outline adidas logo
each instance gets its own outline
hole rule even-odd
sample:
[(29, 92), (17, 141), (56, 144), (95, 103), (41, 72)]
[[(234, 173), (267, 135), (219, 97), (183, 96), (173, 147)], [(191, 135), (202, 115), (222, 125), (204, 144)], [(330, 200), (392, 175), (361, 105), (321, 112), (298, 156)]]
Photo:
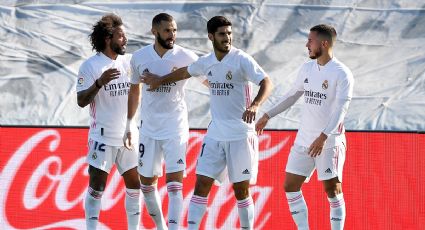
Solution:
[(333, 218), (332, 216), (331, 221), (341, 221), (342, 219), (334, 217)]
[(241, 173), (244, 174), (250, 174), (249, 170), (247, 169), (246, 169)]
[(143, 70), (143, 73), (149, 73), (149, 70), (147, 68)]
[(180, 158), (177, 162), (177, 164), (184, 164), (183, 160), (181, 159)]
[(308, 83), (308, 79), (307, 77), (304, 81), (304, 83)]
[(332, 173), (331, 169), (329, 168), (324, 172), (327, 173)]
[(210, 71), (209, 70), (208, 76), (212, 76), (212, 72)]

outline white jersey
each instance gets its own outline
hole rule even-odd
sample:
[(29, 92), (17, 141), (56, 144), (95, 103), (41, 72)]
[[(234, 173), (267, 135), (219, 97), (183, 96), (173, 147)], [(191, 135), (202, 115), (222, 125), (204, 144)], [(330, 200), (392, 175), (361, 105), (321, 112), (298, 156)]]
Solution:
[[(185, 101), (185, 93), (184, 89), (187, 82), (188, 81), (185, 80), (176, 82), (164, 84), (154, 91), (147, 91), (148, 87), (142, 87), (142, 98), (140, 110), (141, 127), (139, 132), (154, 139), (162, 140), (180, 136), (187, 140), (189, 136), (189, 130), (187, 108)], [(153, 45), (149, 45), (135, 52), (131, 60), (131, 65), (133, 73), (131, 80), (132, 85), (140, 83), (140, 76), (146, 71), (161, 76), (163, 76), (177, 69), (188, 65), (197, 60), (198, 56), (192, 52), (175, 44), (173, 49), (167, 51), (162, 58), (156, 53)]]
[(345, 129), (343, 125), (342, 120), (338, 123), (336, 128), (330, 133), (325, 132), (334, 117), (338, 117), (338, 114), (334, 114), (337, 106), (338, 100), (350, 101), (353, 93), (353, 84), (354, 80), (351, 71), (342, 63), (333, 57), (325, 66), (319, 66), (316, 60), (310, 61), (303, 65), (299, 73), (293, 90), (304, 92), (304, 104), (301, 113), (302, 115), (299, 129), (294, 143), (302, 146), (309, 147), (314, 140), (319, 136), (322, 131), (329, 135), (324, 148), (331, 148), (345, 142)]
[(211, 138), (218, 141), (225, 141), (238, 140), (247, 138), (250, 133), (255, 133), (255, 123), (248, 124), (241, 119), (244, 112), (251, 104), (252, 100), (252, 82), (258, 85), (266, 76), (265, 72), (252, 57), (241, 50), (232, 47), (229, 53), (219, 62), (213, 52), (202, 57), (188, 67), (188, 71), (191, 76), (206, 76), (208, 80), (210, 88), (210, 107), (212, 120), (208, 128), (207, 135)]
[(88, 89), (102, 74), (105, 70), (112, 68), (117, 68), (121, 74), (118, 78), (111, 81), (100, 89), (98, 93), (90, 104), (90, 123), (89, 138), (101, 143), (112, 146), (123, 146), (122, 137), (125, 131), (127, 108), (127, 104), (130, 82), (131, 71), (130, 64), (130, 55), (119, 55), (114, 61), (100, 52), (91, 57), (82, 64), (79, 71), (77, 84), (76, 88), (77, 92)]

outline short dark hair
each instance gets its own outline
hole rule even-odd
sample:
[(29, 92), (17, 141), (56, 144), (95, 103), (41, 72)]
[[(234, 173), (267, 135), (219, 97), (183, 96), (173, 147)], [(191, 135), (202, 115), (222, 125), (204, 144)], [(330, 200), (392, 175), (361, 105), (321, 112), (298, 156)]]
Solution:
[(152, 27), (157, 26), (159, 26), (161, 22), (161, 21), (165, 21), (170, 22), (174, 20), (174, 18), (170, 15), (166, 13), (161, 13), (154, 16), (154, 18), (152, 20)]
[(207, 27), (208, 33), (214, 34), (217, 30), (219, 27), (226, 26), (232, 26), (232, 24), (228, 19), (223, 16), (213, 16), (207, 23)]
[(91, 34), (89, 36), (92, 47), (92, 49), (98, 51), (96, 52), (101, 52), (105, 50), (106, 47), (105, 38), (111, 38), (113, 35), (115, 29), (120, 26), (123, 25), (122, 19), (117, 15), (113, 14), (106, 14), (94, 25), (93, 26), (93, 30)]
[(335, 28), (329, 25), (324, 24), (321, 24), (314, 26), (309, 30), (312, 32), (317, 32), (318, 35), (326, 40), (330, 42), (331, 46), (335, 43), (337, 35)]

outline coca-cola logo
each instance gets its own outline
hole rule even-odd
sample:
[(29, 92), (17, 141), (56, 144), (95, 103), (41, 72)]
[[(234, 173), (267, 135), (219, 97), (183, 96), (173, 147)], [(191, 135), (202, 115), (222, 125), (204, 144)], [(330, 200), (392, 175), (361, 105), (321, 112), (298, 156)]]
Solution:
[[(21, 142), (6, 148), (6, 159), (2, 158), (2, 167), (0, 193), (0, 216), (3, 229), (47, 229), (54, 228), (85, 229), (84, 208), (83, 202), (87, 188), (88, 180), (86, 157), (86, 129), (29, 129)], [(229, 183), (218, 187), (214, 188), (210, 196), (209, 208), (202, 223), (206, 226), (213, 226), (217, 229), (230, 229), (238, 227), (238, 214), (232, 187)], [(123, 207), (123, 202), (125, 189), (118, 171), (114, 169), (111, 173), (102, 200), (102, 209), (99, 227), (103, 229), (118, 229), (125, 228), (125, 213)], [(184, 182), (184, 195), (183, 214), (186, 219), (189, 204), (193, 191), (195, 178), (196, 158), (206, 131), (191, 131), (188, 148), (187, 167), (188, 178)], [(254, 198), (256, 211), (256, 229), (261, 229), (268, 223), (272, 211), (266, 209), (265, 204), (269, 201), (273, 190), (272, 186), (261, 184), (250, 187)], [(288, 144), (289, 137), (278, 142), (273, 142), (270, 134), (266, 133), (259, 138), (260, 144), (260, 162), (272, 158)], [(142, 215), (141, 228), (147, 229), (154, 228), (142, 201)], [(162, 181), (158, 188), (165, 208), (168, 201), (166, 187)]]

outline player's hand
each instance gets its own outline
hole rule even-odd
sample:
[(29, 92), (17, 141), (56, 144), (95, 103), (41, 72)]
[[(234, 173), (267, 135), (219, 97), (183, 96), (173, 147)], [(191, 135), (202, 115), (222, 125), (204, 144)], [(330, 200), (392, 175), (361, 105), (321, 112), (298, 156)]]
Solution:
[(321, 133), (319, 137), (316, 138), (310, 146), (309, 149), (309, 154), (311, 157), (315, 157), (320, 155), (326, 142), (327, 136), (323, 133)]
[(160, 76), (148, 72), (144, 72), (140, 79), (142, 83), (149, 85), (149, 89), (148, 87), (147, 91), (152, 91), (156, 89), (162, 85)]
[(119, 78), (120, 74), (121, 74), (119, 70), (115, 68), (110, 68), (102, 73), (101, 77), (97, 80), (100, 85), (102, 86), (106, 84), (115, 79)]
[(123, 137), (123, 141), (124, 147), (125, 147), (130, 150), (132, 150), (133, 149), (132, 144), (132, 135), (131, 131), (132, 121), (128, 119), (125, 131)]
[(247, 108), (243, 114), (242, 118), (245, 122), (250, 124), (251, 123), (255, 120), (258, 109), (258, 105), (254, 104), (253, 104), (248, 108)]
[(264, 129), (268, 122), (268, 120), (271, 118), (266, 114), (264, 114), (257, 122), (255, 126), (255, 129), (257, 133), (257, 135), (261, 135), (262, 134)]

